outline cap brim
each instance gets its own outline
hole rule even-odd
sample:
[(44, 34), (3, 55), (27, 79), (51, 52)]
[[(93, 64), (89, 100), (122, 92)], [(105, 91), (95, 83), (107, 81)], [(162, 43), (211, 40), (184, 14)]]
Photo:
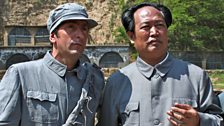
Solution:
[(59, 19), (53, 26), (50, 30), (50, 33), (54, 31), (62, 22), (70, 20), (82, 20), (87, 21), (89, 28), (92, 28), (98, 25), (98, 24), (95, 20), (81, 16), (74, 15), (76, 16), (72, 15), (68, 15), (66, 16), (65, 16)]

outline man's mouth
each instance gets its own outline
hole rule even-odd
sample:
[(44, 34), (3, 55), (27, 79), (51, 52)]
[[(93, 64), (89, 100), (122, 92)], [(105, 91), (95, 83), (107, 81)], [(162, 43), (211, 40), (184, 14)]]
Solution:
[(155, 39), (148, 41), (147, 44), (152, 44), (161, 43), (158, 39)]
[(71, 45), (78, 45), (82, 46), (82, 43), (78, 41), (71, 41)]

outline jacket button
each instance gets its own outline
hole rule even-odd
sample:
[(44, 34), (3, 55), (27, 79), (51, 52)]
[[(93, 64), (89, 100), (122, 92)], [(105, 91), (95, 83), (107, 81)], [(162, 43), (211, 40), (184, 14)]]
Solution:
[(157, 119), (154, 120), (154, 125), (159, 125), (160, 123), (161, 122)]

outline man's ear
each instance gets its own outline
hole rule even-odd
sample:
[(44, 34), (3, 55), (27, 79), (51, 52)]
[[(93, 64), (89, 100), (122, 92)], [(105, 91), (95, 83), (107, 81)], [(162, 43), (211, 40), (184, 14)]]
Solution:
[(128, 31), (127, 34), (132, 45), (133, 43), (134, 45), (134, 42), (135, 36), (133, 32)]
[(49, 39), (52, 44), (56, 42), (56, 39), (57, 37), (55, 33), (50, 33)]

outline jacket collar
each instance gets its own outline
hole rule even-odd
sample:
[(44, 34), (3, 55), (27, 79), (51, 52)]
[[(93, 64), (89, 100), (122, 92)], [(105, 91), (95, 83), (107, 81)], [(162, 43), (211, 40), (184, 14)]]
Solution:
[(154, 73), (152, 72), (154, 71), (160, 76), (162, 77), (165, 76), (166, 73), (171, 69), (171, 65), (173, 61), (172, 59), (173, 59), (171, 55), (168, 52), (167, 54), (163, 61), (162, 61), (154, 66), (152, 66), (149, 64), (148, 64), (139, 57), (137, 57), (136, 64), (136, 65), (140, 72), (142, 74), (148, 78), (151, 78), (152, 77)]
[(61, 63), (54, 58), (50, 53), (50, 51), (48, 51), (45, 55), (43, 59), (47, 66), (47, 67), (53, 71), (58, 75), (62, 77), (65, 76), (66, 72), (73, 72), (77, 74), (78, 79), (83, 80), (85, 78), (86, 72), (84, 67), (80, 62), (79, 60), (77, 63), (77, 67), (72, 70), (68, 71), (67, 70), (67, 66)]

